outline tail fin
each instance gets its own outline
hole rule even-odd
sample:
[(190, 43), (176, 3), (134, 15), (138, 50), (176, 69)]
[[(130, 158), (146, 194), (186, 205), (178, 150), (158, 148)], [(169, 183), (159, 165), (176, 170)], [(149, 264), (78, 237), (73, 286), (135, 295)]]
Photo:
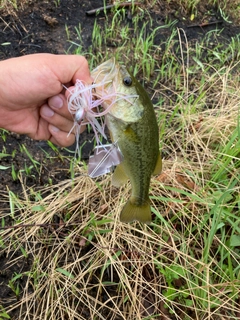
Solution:
[(150, 223), (152, 219), (151, 218), (151, 210), (150, 205), (148, 202), (140, 206), (138, 206), (135, 204), (131, 202), (131, 198), (124, 206), (120, 215), (120, 221), (125, 222), (131, 222), (135, 220), (136, 220), (143, 223)]

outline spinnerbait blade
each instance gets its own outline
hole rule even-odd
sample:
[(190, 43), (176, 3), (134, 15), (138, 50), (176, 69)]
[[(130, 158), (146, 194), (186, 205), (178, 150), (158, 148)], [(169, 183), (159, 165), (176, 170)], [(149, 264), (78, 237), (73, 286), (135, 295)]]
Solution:
[(122, 154), (116, 143), (113, 144), (103, 145), (95, 147), (94, 155), (89, 157), (88, 170), (88, 174), (92, 179), (110, 172), (113, 171), (113, 167), (116, 166), (122, 162), (123, 158)]

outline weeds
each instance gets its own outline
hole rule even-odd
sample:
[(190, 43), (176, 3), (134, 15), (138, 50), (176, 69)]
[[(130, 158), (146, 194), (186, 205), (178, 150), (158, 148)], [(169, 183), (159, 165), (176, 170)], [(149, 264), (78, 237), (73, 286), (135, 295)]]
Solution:
[[(168, 110), (163, 107), (161, 121), (166, 121), (163, 148), (170, 148), (175, 156), (165, 159), (163, 173), (152, 180), (150, 195), (154, 220), (150, 226), (137, 224), (122, 224), (118, 219), (122, 204), (130, 193), (130, 185), (118, 191), (112, 187), (109, 175), (98, 183), (87, 177), (84, 167), (78, 167), (80, 175), (74, 181), (64, 181), (49, 194), (48, 189), (41, 191), (41, 196), (23, 201), (12, 197), (12, 216), (17, 209), (22, 211), (16, 223), (23, 223), (27, 227), (12, 230), (8, 229), (0, 234), (5, 240), (5, 248), (9, 253), (24, 247), (26, 257), (30, 255), (35, 263), (27, 275), (27, 285), (20, 295), (26, 309), (51, 319), (54, 313), (54, 320), (73, 315), (77, 319), (85, 319), (85, 314), (102, 319), (107, 314), (111, 314), (111, 319), (152, 319), (167, 315), (176, 319), (217, 318), (224, 314), (233, 319), (239, 311), (240, 270), (238, 262), (240, 258), (239, 217), (239, 143), (239, 110), (238, 101), (239, 89), (235, 78), (228, 73), (214, 72), (204, 76), (209, 78), (208, 84), (204, 83), (199, 90), (206, 93), (206, 99), (215, 92), (217, 107), (205, 110), (200, 100), (193, 104), (191, 98), (192, 92), (188, 89), (188, 95), (179, 94), (177, 111), (173, 112), (172, 121), (168, 122)], [(37, 215), (33, 214), (33, 207), (41, 207)], [(42, 304), (33, 304), (41, 294)], [(11, 311), (20, 306), (17, 300), (12, 306)], [(50, 227), (56, 218), (60, 221), (57, 225)], [(28, 313), (22, 313), (22, 319), (28, 319)], [(37, 227), (39, 222), (46, 227)], [(29, 295), (29, 285), (33, 293)], [(219, 99), (225, 103), (223, 108)], [(16, 291), (16, 282), (12, 282)]]
[(2, 306), (0, 304), (0, 317), (3, 319), (11, 319), (11, 318)]
[[(156, 112), (159, 124), (164, 167), (162, 174), (152, 179), (150, 194), (153, 221), (150, 225), (124, 224), (119, 221), (119, 213), (130, 192), (130, 185), (117, 189), (111, 186), (110, 175), (96, 181), (87, 176), (86, 164), (70, 161), (71, 179), (63, 181), (56, 185), (52, 184), (42, 190), (28, 189), (22, 182), (23, 198), (18, 198), (12, 190), (8, 191), (9, 213), (1, 213), (0, 253), (13, 258), (11, 264), (17, 264), (22, 259), (31, 261), (30, 270), (14, 274), (9, 281), (9, 285), (15, 296), (10, 306), (0, 306), (0, 317), (10, 319), (10, 314), (17, 310), (21, 319), (31, 319), (33, 314), (36, 319), (130, 319), (139, 320), (167, 318), (176, 319), (239, 319), (240, 269), (239, 265), (240, 253), (240, 186), (239, 169), (240, 165), (239, 82), (239, 37), (231, 38), (225, 46), (216, 40), (220, 31), (207, 33), (203, 42), (190, 46), (183, 31), (175, 29), (175, 23), (168, 22), (163, 26), (154, 29), (151, 21), (138, 28), (143, 12), (133, 17), (133, 31), (128, 25), (123, 26), (123, 14), (121, 10), (113, 14), (113, 29), (109, 23), (102, 27), (95, 23), (93, 31), (93, 43), (87, 54), (91, 68), (112, 55), (121, 56), (134, 72), (146, 82), (156, 102)], [(24, 169), (27, 175), (31, 175), (33, 169), (38, 170), (40, 165), (23, 146), (21, 150), (32, 164)], [(185, 9), (197, 10), (198, 1), (181, 1)], [(158, 32), (163, 28), (170, 30), (170, 36), (158, 42)], [(1, 158), (14, 156), (9, 152), (1, 150)], [(12, 170), (13, 177), (18, 178), (19, 174), (13, 165)], [(105, 53), (107, 41), (114, 46)], [(61, 161), (65, 159), (51, 146)], [(9, 217), (14, 225), (13, 229), (8, 225)], [(77, 48), (78, 53), (83, 52), (83, 45)], [(103, 36), (105, 31), (108, 35), (107, 40)], [(3, 131), (2, 140), (7, 135)]]

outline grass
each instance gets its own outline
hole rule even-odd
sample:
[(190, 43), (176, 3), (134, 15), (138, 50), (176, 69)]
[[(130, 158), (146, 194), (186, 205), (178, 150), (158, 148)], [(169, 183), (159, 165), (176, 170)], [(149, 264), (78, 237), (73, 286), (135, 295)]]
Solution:
[[(28, 188), (22, 180), (22, 197), (17, 197), (11, 190), (3, 196), (3, 201), (9, 201), (9, 213), (1, 213), (2, 229), (0, 235), (0, 252), (8, 258), (10, 265), (30, 262), (30, 266), (14, 273), (9, 281), (9, 287), (16, 297), (10, 303), (0, 306), (0, 317), (8, 319), (17, 309), (20, 319), (126, 319), (130, 320), (165, 319), (238, 319), (240, 304), (240, 215), (240, 177), (239, 66), (239, 37), (232, 38), (224, 44), (211, 42), (218, 37), (219, 31), (206, 34), (205, 39), (194, 45), (186, 41), (184, 32), (180, 29), (176, 30), (174, 20), (163, 27), (169, 32), (159, 48), (154, 41), (154, 36), (159, 30), (149, 23), (143, 28), (135, 29), (136, 38), (132, 40), (132, 31), (129, 27), (122, 28), (123, 19), (121, 13), (116, 12), (113, 21), (108, 20), (103, 30), (96, 23), (93, 32), (93, 44), (87, 54), (92, 67), (114, 54), (122, 57), (129, 66), (134, 65), (133, 71), (138, 78), (145, 83), (156, 102), (156, 112), (159, 124), (164, 167), (161, 175), (152, 178), (150, 193), (152, 211), (155, 217), (150, 226), (137, 223), (124, 224), (119, 221), (119, 214), (123, 205), (130, 194), (131, 188), (129, 184), (119, 189), (112, 187), (110, 174), (97, 181), (88, 178), (85, 164), (75, 167), (75, 178), (42, 188)], [(107, 44), (102, 36), (106, 30), (109, 42), (118, 37), (120, 44), (105, 52)], [(21, 150), (29, 160), (32, 168), (39, 171), (39, 164), (23, 146)], [(5, 220), (10, 216), (16, 228), (6, 228)], [(133, 21), (134, 28), (139, 27), (141, 13)], [(9, 156), (5, 149), (1, 151), (1, 158)], [(6, 139), (6, 132), (2, 132), (2, 139)], [(83, 49), (82, 45), (77, 50), (80, 54)], [(100, 48), (98, 55), (95, 48)], [(110, 24), (114, 23), (114, 31)]]
[(0, 3), (0, 9), (6, 10), (6, 11), (10, 13), (10, 12), (13, 13), (14, 11), (18, 11), (18, 10), (23, 8), (27, 5), (29, 1), (27, 0), (20, 0), (22, 1), (16, 0), (1, 0)]

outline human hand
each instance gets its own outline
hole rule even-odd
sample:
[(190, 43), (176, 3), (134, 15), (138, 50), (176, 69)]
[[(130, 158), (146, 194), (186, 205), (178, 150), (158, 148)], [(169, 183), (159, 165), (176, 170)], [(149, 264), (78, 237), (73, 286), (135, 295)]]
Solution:
[(88, 83), (92, 83), (87, 61), (83, 56), (72, 55), (34, 54), (11, 59), (0, 61), (0, 127), (21, 134), (26, 134), (30, 137), (36, 140), (48, 140), (60, 146), (68, 146), (74, 143), (75, 137), (74, 133), (68, 134), (73, 125), (73, 119), (67, 108), (67, 101), (62, 84), (68, 87), (73, 86), (77, 78)]

